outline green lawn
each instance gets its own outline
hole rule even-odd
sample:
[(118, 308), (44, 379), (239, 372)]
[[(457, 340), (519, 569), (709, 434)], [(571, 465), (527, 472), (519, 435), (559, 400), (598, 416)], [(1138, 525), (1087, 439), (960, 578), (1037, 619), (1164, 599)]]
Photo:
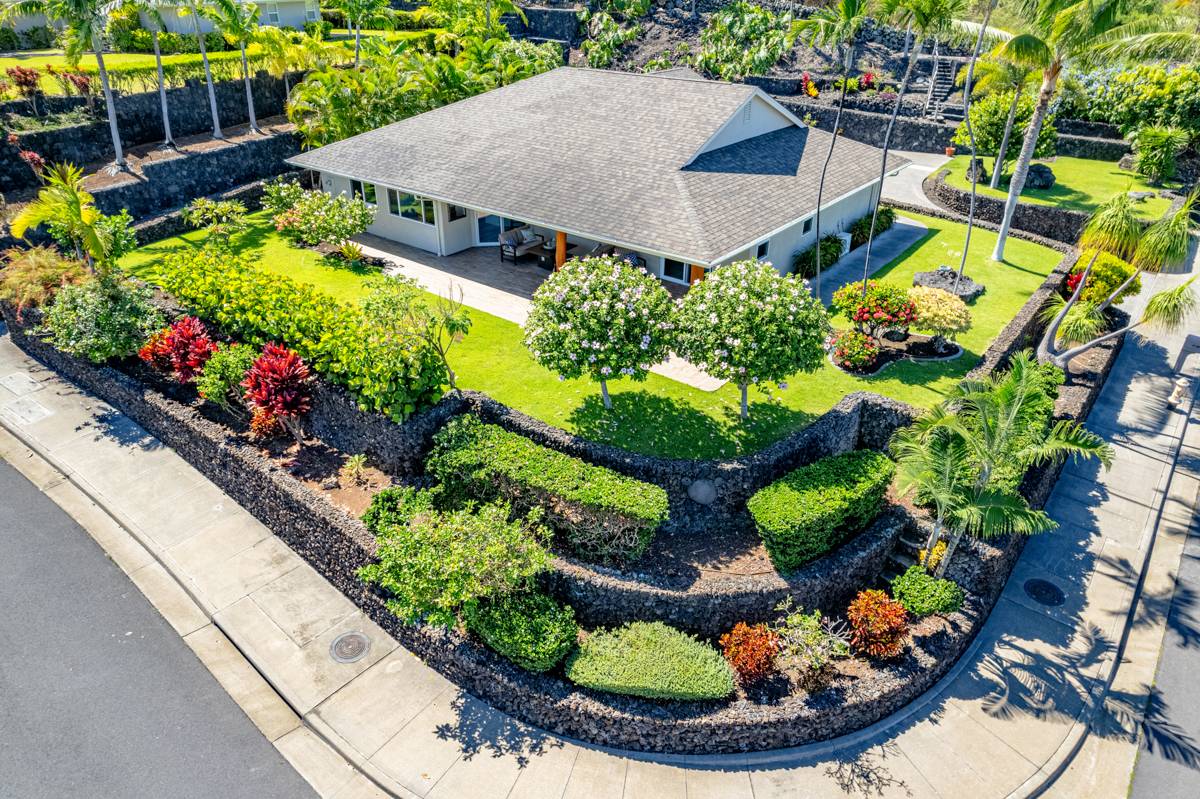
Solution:
[[(1049, 189), (1041, 190), (1026, 188), (1021, 197), (1022, 202), (1038, 205), (1053, 205), (1064, 208), (1089, 212), (1117, 193), (1129, 191), (1156, 191), (1162, 187), (1152, 186), (1133, 172), (1120, 169), (1112, 162), (1066, 157), (1040, 162), (1049, 165), (1056, 177), (1056, 184)], [(959, 154), (947, 166), (951, 171), (947, 178), (948, 185), (970, 192), (970, 182), (965, 175), (969, 156)], [(1154, 196), (1138, 204), (1139, 214), (1146, 218), (1157, 219), (1170, 208), (1170, 200)], [(1008, 180), (1006, 175), (1001, 182), (1002, 191), (989, 189), (986, 180), (978, 185), (979, 195), (1004, 199), (1007, 195)], [(990, 178), (993, 166), (992, 159), (984, 157), (984, 164)]]
[[(521, 341), (521, 329), (515, 324), (479, 311), (472, 311), (473, 327), (463, 343), (450, 353), (461, 387), (476, 389), (526, 413), (589, 438), (646, 453), (671, 457), (726, 457), (757, 450), (807, 424), (853, 390), (869, 390), (923, 407), (937, 403), (977, 361), (979, 356), (1061, 258), (1057, 252), (1020, 239), (1011, 239), (1005, 251), (1010, 260), (1000, 265), (986, 261), (994, 243), (994, 234), (977, 229), (972, 236), (969, 274), (987, 285), (987, 293), (973, 305), (974, 327), (959, 340), (967, 352), (958, 360), (923, 364), (898, 362), (873, 378), (854, 378), (826, 363), (817, 373), (796, 375), (787, 389), (771, 395), (751, 389), (751, 420), (743, 425), (738, 418), (738, 392), (732, 384), (707, 393), (655, 374), (642, 383), (621, 380), (611, 384), (613, 411), (604, 411), (596, 385), (583, 380), (562, 381), (530, 359)], [(277, 235), (262, 213), (252, 216), (256, 224), (237, 244), (264, 269), (315, 286), (344, 301), (353, 302), (362, 296), (365, 273), (332, 266), (310, 250), (294, 248)], [(928, 235), (875, 276), (909, 285), (913, 273), (959, 262), (965, 231), (964, 225), (912, 214), (929, 227)], [(204, 234), (193, 233), (151, 244), (126, 257), (123, 267), (153, 282), (156, 266), (166, 252), (197, 246)]]

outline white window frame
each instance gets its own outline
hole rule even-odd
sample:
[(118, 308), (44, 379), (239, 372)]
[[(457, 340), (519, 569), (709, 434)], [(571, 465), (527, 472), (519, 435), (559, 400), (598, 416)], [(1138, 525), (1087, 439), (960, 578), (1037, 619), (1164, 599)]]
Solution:
[[(684, 285), (689, 285), (688, 279), (690, 275), (690, 265), (686, 262), (675, 259), (663, 257), (661, 276), (664, 280), (677, 283)], [(683, 278), (677, 278), (667, 274), (666, 270), (668, 261), (681, 264), (683, 268)]]
[(305, 5), (305, 20), (309, 22), (320, 21), (320, 9), (319, 0), (306, 0)]
[[(360, 199), (367, 204), (373, 207), (377, 206), (378, 198), (378, 187), (373, 183), (351, 179), (350, 182), (350, 196)], [(366, 196), (369, 188), (371, 197)]]
[(278, 25), (280, 20), (279, 11), (279, 6), (278, 2), (272, 2), (268, 1), (261, 4), (264, 12), (266, 22), (273, 25)]
[[(388, 211), (389, 215), (399, 219), (403, 219), (423, 225), (436, 226), (436, 202), (430, 198), (389, 188), (387, 189)], [(401, 196), (411, 197), (415, 202), (420, 213), (420, 218), (404, 215), (400, 201)]]

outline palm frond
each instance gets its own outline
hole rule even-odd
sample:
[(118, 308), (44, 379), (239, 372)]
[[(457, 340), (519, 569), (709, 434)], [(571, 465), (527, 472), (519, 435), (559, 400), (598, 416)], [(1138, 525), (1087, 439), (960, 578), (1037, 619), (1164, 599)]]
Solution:
[(1012, 63), (1038, 69), (1043, 69), (1054, 62), (1054, 53), (1046, 41), (1032, 33), (1021, 33), (993, 48), (990, 54), (994, 57), (1003, 59)]
[(1089, 218), (1079, 239), (1080, 248), (1086, 250), (1095, 249), (1110, 253), (1123, 260), (1129, 260), (1144, 232), (1136, 212), (1133, 201), (1127, 192), (1119, 192), (1101, 204)]
[(1141, 237), (1130, 261), (1136, 268), (1155, 272), (1181, 265), (1188, 256), (1190, 245), (1191, 215), (1200, 191), (1193, 191), (1179, 208), (1165, 215), (1150, 226)]
[(954, 510), (953, 516), (958, 526), (975, 536), (982, 538), (990, 538), (1011, 533), (1027, 535), (1049, 532), (1057, 528), (1057, 523), (1043, 511), (1030, 508), (1027, 502), (1017, 494), (994, 490), (983, 490), (975, 497), (974, 501)]
[(1141, 322), (1167, 332), (1182, 330), (1200, 308), (1200, 302), (1192, 285), (1198, 279), (1193, 277), (1179, 286), (1158, 293), (1149, 298)]
[(1069, 457), (1096, 457), (1106, 468), (1111, 468), (1114, 450), (1103, 438), (1074, 422), (1063, 420), (1054, 424), (1045, 439), (1029, 449), (1025, 454), (1034, 463), (1039, 464), (1059, 461)]

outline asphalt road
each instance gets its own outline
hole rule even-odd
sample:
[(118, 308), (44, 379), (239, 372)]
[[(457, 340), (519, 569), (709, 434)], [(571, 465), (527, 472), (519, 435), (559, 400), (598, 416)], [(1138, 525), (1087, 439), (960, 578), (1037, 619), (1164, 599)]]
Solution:
[(190, 797), (229, 799), (302, 799), (316, 794), (246, 717), (173, 630), (83, 529), (4, 461), (0, 460), (0, 796), (4, 799)]

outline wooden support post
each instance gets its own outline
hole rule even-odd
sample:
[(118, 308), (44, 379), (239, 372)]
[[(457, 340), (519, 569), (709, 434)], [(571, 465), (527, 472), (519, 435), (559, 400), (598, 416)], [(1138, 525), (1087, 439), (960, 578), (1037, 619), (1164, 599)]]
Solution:
[(567, 236), (565, 232), (559, 231), (556, 234), (556, 243), (555, 266), (556, 271), (562, 267), (566, 260), (567, 240)]
[(704, 279), (706, 272), (705, 268), (693, 264), (689, 266), (689, 284), (693, 285), (700, 282)]

